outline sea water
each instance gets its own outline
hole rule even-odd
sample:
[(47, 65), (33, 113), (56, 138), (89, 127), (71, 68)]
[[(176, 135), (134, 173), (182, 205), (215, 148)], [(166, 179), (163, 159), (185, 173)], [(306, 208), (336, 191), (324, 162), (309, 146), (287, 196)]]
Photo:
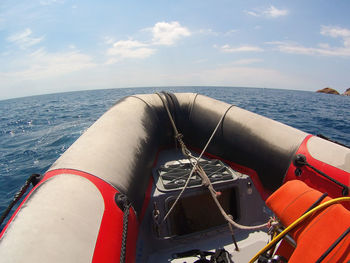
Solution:
[(136, 88), (101, 90), (72, 92), (29, 97), (0, 101), (0, 214), (5, 210), (15, 194), (31, 174), (36, 173), (43, 174), (58, 157), (90, 126), (107, 110), (123, 97), (134, 94), (151, 93), (162, 91), (177, 92), (193, 92), (200, 93), (276, 120), (312, 134), (322, 134), (346, 145), (350, 145), (350, 97), (316, 93), (315, 92), (254, 88), (224, 87), (162, 87), (156, 88), (147, 87), (143, 88)]

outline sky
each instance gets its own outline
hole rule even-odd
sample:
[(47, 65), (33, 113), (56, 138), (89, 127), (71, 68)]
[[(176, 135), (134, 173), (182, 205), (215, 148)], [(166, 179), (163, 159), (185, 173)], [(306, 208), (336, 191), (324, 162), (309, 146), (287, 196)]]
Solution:
[(272, 88), (313, 91), (329, 86), (343, 93), (350, 85), (350, 1), (312, 0), (307, 1), (221, 0), (134, 1), (104, 0), (0, 0), (0, 99), (4, 99), (34, 95), (80, 90), (156, 86), (230, 86)]

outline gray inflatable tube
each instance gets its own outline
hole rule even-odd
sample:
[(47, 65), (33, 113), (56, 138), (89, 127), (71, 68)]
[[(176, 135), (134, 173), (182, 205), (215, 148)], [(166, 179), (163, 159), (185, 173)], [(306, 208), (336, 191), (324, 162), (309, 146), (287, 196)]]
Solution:
[[(135, 259), (135, 246), (143, 207), (147, 206), (152, 168), (158, 153), (162, 149), (174, 147), (174, 132), (162, 101), (157, 94), (128, 96), (119, 101), (88, 129), (50, 168), (43, 179), (29, 194), (1, 234), (0, 245), (0, 257), (3, 262), (116, 262), (121, 258), (129, 263)], [(178, 129), (182, 133), (186, 145), (193, 150), (201, 151), (221, 117), (225, 114), (224, 118), (206, 152), (209, 155), (248, 169), (257, 175), (255, 182), (259, 183), (261, 192), (270, 193), (281, 186), (290, 172), (293, 157), (309, 135), (301, 131), (278, 122), (211, 98), (193, 93), (161, 94), (166, 102)], [(336, 148), (336, 156), (348, 156), (350, 150), (340, 146), (331, 146)], [(131, 206), (120, 206), (114, 201), (121, 193)], [(341, 161), (336, 165), (348, 174), (349, 164)], [(316, 141), (312, 143), (315, 153), (322, 142)], [(330, 164), (332, 157), (322, 157)], [(123, 229), (127, 231), (127, 241), (123, 236)], [(335, 144), (327, 142), (323, 149)]]

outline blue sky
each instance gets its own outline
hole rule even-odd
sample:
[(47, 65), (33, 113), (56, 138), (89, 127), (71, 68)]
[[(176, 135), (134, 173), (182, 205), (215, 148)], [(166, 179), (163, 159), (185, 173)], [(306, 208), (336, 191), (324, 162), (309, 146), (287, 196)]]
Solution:
[(262, 87), (313, 91), (328, 86), (332, 87), (341, 92), (350, 87), (350, 1), (257, 1), (186, 0), (170, 1), (138, 1), (42, 0), (20, 1), (12, 0), (1, 0), (0, 8), (0, 99), (75, 90), (152, 86), (179, 86), (186, 85)]

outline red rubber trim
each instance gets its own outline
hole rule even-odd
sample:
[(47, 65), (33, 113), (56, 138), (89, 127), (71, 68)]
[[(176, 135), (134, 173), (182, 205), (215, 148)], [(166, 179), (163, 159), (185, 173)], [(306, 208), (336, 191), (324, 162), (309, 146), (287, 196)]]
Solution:
[[(119, 262), (122, 237), (123, 221), (123, 213), (114, 201), (115, 194), (119, 192), (112, 186), (103, 180), (88, 173), (76, 170), (68, 169), (56, 169), (48, 172), (35, 188), (33, 188), (25, 198), (6, 225), (0, 236), (1, 237), (22, 206), (32, 193), (38, 187), (49, 179), (60, 174), (70, 174), (84, 177), (94, 184), (101, 194), (103, 196), (105, 207), (96, 243), (92, 263)], [(130, 207), (128, 222), (128, 235), (126, 249), (126, 262), (134, 262), (135, 260), (136, 244), (139, 224), (136, 216), (134, 210)]]
[[(314, 171), (310, 168), (306, 166), (301, 167), (302, 172), (300, 177), (295, 175), (296, 167), (292, 162), (285, 177), (284, 183), (291, 180), (300, 180), (304, 182), (309, 186), (322, 192), (327, 192), (330, 197), (335, 198), (342, 196), (342, 188), (338, 185), (325, 178)], [(301, 154), (305, 155), (308, 163), (345, 185), (350, 185), (350, 173), (316, 159), (312, 157), (307, 148), (307, 142), (314, 135), (308, 135), (304, 140), (295, 154)], [(343, 205), (350, 210), (350, 204), (344, 203)]]

